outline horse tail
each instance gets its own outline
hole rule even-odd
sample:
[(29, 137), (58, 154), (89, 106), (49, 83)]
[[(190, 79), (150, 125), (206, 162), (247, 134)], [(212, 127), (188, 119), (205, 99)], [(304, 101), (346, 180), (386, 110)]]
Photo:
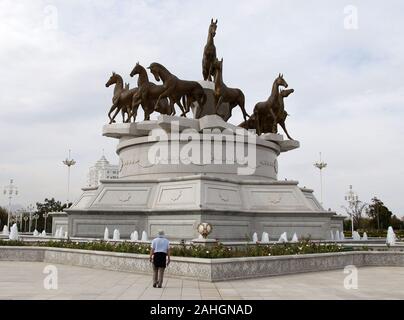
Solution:
[(244, 107), (245, 103), (245, 96), (243, 92), (239, 89), (237, 89), (239, 94), (239, 100), (240, 106)]

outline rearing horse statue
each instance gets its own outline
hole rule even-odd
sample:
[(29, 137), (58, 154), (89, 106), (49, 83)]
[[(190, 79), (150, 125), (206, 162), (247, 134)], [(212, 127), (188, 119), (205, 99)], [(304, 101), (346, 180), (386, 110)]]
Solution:
[(161, 98), (156, 108), (155, 107), (156, 101), (160, 95), (164, 91), (164, 87), (161, 85), (157, 85), (149, 81), (146, 69), (137, 62), (130, 74), (131, 78), (132, 77), (139, 74), (137, 85), (138, 83), (138, 89), (137, 93), (133, 96), (132, 105), (132, 113), (137, 113), (138, 106), (141, 104), (144, 111), (144, 120), (150, 120), (150, 114), (156, 111), (162, 114), (171, 115), (171, 109), (167, 98)]
[(271, 131), (272, 132), (276, 131), (277, 120), (277, 116), (274, 112), (277, 106), (279, 99), (279, 87), (282, 86), (286, 88), (289, 87), (287, 83), (284, 79), (282, 74), (279, 74), (273, 83), (272, 88), (271, 94), (267, 100), (262, 102), (259, 102), (255, 105), (253, 114), (256, 122), (256, 126), (257, 134), (259, 135), (264, 132), (264, 129), (266, 125), (265, 121), (269, 115), (274, 119), (273, 124)]
[(202, 68), (203, 76), (204, 80), (212, 81), (212, 77), (214, 76), (214, 65), (216, 58), (216, 48), (214, 44), (214, 38), (216, 34), (217, 25), (218, 19), (214, 22), (212, 17), (208, 32), (208, 35), (207, 42), (204, 48), (202, 64)]
[[(161, 64), (154, 62), (148, 68), (155, 78), (158, 81), (162, 80), (164, 89), (162, 93), (160, 93), (155, 105), (157, 106), (160, 100), (165, 97), (168, 97), (170, 101), (171, 114), (174, 115), (175, 111), (174, 104), (176, 103), (182, 110), (182, 116), (186, 117), (186, 113), (189, 112), (189, 107), (193, 102), (197, 102), (199, 106), (198, 111), (199, 115), (207, 99), (206, 95), (202, 87), (198, 82), (194, 81), (181, 80), (171, 73)], [(181, 103), (181, 98), (183, 98), (186, 97), (186, 103), (185, 108)]]

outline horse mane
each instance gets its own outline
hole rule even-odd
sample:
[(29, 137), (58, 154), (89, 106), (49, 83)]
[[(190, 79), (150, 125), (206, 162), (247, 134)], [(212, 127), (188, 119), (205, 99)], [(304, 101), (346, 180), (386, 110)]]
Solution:
[(115, 76), (119, 78), (122, 82), (123, 84), (123, 80), (122, 76), (117, 73), (115, 73)]
[(154, 62), (150, 64), (150, 67), (153, 67), (154, 66), (162, 69), (170, 73), (167, 68), (165, 68), (162, 64), (155, 62)]

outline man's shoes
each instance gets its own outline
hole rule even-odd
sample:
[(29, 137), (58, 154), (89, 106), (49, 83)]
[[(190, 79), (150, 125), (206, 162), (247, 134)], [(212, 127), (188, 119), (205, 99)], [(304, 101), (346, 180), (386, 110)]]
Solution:
[(155, 283), (154, 282), (153, 287), (156, 288), (157, 284)]
[(158, 288), (162, 288), (162, 285), (158, 285)]

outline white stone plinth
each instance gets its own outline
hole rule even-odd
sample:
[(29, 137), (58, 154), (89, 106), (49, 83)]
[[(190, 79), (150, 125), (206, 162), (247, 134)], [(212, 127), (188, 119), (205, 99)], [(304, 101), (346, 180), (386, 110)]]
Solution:
[(195, 239), (191, 240), (192, 244), (201, 246), (210, 247), (214, 246), (218, 244), (218, 241), (216, 239), (212, 239), (197, 238)]
[[(220, 177), (240, 180), (251, 179), (276, 181), (277, 177), (277, 158), (280, 153), (298, 147), (298, 141), (284, 141), (282, 135), (276, 134), (267, 134), (259, 137), (241, 128), (226, 122), (217, 115), (208, 115), (199, 119), (191, 119), (174, 116), (161, 115), (157, 120), (134, 123), (105, 125), (102, 132), (105, 136), (120, 139), (116, 150), (120, 158), (119, 178), (131, 179), (160, 178), (176, 176), (188, 176), (192, 174), (209, 174)], [(163, 155), (154, 151), (159, 141), (167, 141), (167, 153)], [(253, 172), (247, 176), (240, 175), (239, 168), (247, 168)], [(250, 159), (244, 164), (237, 160), (241, 150), (241, 156)], [(188, 133), (192, 132), (192, 145), (189, 141)], [(195, 149), (199, 154), (196, 160), (193, 156)], [(216, 149), (218, 141), (222, 141), (220, 148)], [(230, 160), (232, 153), (234, 161)]]
[[(201, 118), (207, 115), (215, 115), (217, 114), (226, 121), (230, 118), (229, 115), (229, 103), (222, 103), (216, 113), (216, 106), (215, 102), (214, 93), (215, 86), (214, 82), (208, 81), (202, 81), (204, 80), (198, 82), (203, 88), (207, 98), (206, 102), (199, 117)], [(194, 103), (191, 107), (194, 117), (195, 118), (198, 112), (199, 107), (197, 103)]]
[[(268, 232), (271, 237), (277, 237), (284, 232), (314, 239), (326, 239), (332, 230), (342, 230), (342, 219), (333, 212), (324, 210), (314, 196), (312, 190), (298, 187), (296, 181), (277, 181), (278, 157), (281, 153), (300, 147), (298, 141), (284, 140), (281, 134), (266, 134), (258, 136), (224, 121), (220, 116), (212, 114), (196, 119), (163, 115), (156, 120), (134, 123), (105, 125), (102, 132), (105, 136), (118, 139), (117, 152), (120, 159), (119, 178), (114, 180), (103, 180), (97, 188), (85, 188), (80, 198), (67, 211), (69, 236), (102, 237), (106, 226), (110, 230), (119, 229), (122, 239), (128, 239), (133, 230), (145, 230), (149, 234), (156, 234), (159, 229), (163, 229), (169, 239), (196, 239), (192, 243), (211, 244), (217, 240), (224, 241), (244, 240), (254, 233)], [(212, 239), (203, 240), (197, 239), (198, 233), (196, 228), (202, 221), (213, 225)], [(162, 146), (168, 147), (168, 153), (154, 151)], [(249, 160), (245, 164), (238, 161), (239, 154)], [(249, 169), (248, 174), (241, 174), (240, 169)], [(61, 217), (59, 224), (66, 223)], [(199, 156), (193, 158), (193, 151)]]

